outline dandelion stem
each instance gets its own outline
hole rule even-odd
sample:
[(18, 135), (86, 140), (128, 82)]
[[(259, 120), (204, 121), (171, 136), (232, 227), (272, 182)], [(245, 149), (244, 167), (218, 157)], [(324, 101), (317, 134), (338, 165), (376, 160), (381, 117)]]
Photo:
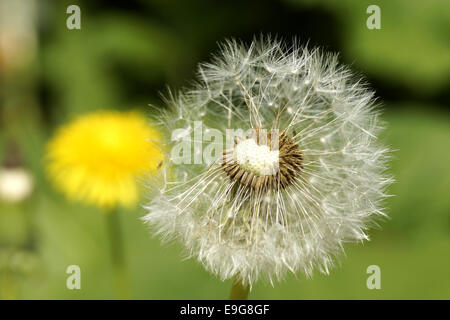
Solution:
[(125, 263), (123, 243), (121, 230), (120, 226), (119, 215), (116, 208), (107, 212), (107, 225), (108, 229), (110, 246), (112, 263), (113, 267), (114, 277), (114, 282), (116, 294), (116, 298), (124, 300), (129, 298), (129, 288), (128, 277)]
[(243, 285), (241, 281), (238, 278), (238, 276), (236, 276), (233, 281), (233, 284), (231, 290), (229, 299), (232, 300), (247, 300), (248, 298), (249, 290), (249, 286), (247, 285)]

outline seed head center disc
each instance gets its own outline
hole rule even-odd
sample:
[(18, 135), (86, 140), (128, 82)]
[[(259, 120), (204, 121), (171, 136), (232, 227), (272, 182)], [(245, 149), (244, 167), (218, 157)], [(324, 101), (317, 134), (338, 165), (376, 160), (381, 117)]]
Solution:
[(271, 175), (275, 173), (278, 167), (279, 155), (279, 150), (271, 150), (269, 146), (265, 145), (258, 145), (254, 139), (250, 138), (239, 142), (234, 149), (234, 160), (243, 169), (259, 176)]
[(285, 188), (293, 183), (303, 168), (302, 163), (303, 157), (300, 149), (293, 139), (283, 132), (281, 135), (269, 133), (265, 133), (260, 129), (256, 129), (256, 135), (237, 138), (233, 147), (223, 151), (223, 158), (222, 167), (232, 181), (249, 189), (253, 189), (257, 191), (277, 190)]

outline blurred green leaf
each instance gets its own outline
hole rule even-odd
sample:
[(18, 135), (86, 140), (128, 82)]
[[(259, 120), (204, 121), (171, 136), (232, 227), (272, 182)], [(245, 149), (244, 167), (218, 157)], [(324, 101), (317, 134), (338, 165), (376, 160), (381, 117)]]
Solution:
[[(298, 7), (319, 7), (336, 15), (342, 23), (343, 29), (341, 30), (344, 49), (343, 53), (346, 60), (353, 62), (361, 69), (374, 76), (381, 78), (390, 83), (398, 82), (405, 86), (423, 93), (434, 93), (448, 85), (450, 70), (450, 43), (449, 39), (450, 29), (450, 2), (443, 0), (430, 1), (412, 0), (379, 0), (375, 1), (367, 0), (356, 1), (352, 0), (284, 0)], [(379, 5), (381, 12), (381, 30), (369, 30), (366, 26), (366, 21), (369, 16), (366, 12), (368, 5)]]

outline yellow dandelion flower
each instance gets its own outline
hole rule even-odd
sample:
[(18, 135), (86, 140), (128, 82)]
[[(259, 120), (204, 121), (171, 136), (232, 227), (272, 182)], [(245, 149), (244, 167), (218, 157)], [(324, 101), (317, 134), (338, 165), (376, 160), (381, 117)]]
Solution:
[(137, 178), (144, 173), (154, 172), (162, 160), (163, 155), (157, 144), (160, 139), (160, 135), (156, 128), (149, 125), (145, 117), (136, 112), (101, 111), (85, 115), (62, 127), (50, 141), (47, 147), (47, 171), (54, 184), (66, 194), (70, 199), (79, 200), (109, 209), (119, 205), (130, 206), (135, 205), (139, 197)]

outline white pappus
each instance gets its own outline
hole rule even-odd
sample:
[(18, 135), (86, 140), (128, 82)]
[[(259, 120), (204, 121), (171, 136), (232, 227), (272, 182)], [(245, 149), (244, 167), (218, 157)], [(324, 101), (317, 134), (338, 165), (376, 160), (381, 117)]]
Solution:
[[(288, 47), (276, 40), (261, 37), (248, 46), (233, 40), (224, 43), (218, 56), (210, 63), (201, 65), (198, 72), (199, 80), (192, 88), (168, 99), (168, 108), (161, 112), (160, 122), (170, 132), (178, 128), (187, 128), (187, 134), (191, 133), (197, 121), (202, 121), (204, 127), (219, 130), (225, 136), (227, 129), (251, 129), (259, 135), (241, 135), (211, 164), (178, 164), (169, 160), (162, 170), (163, 181), (147, 208), (148, 214), (142, 219), (165, 239), (178, 239), (186, 247), (189, 256), (198, 259), (204, 267), (224, 280), (234, 277), (250, 287), (260, 278), (279, 280), (289, 271), (311, 276), (314, 269), (327, 273), (345, 242), (368, 240), (367, 230), (377, 216), (384, 216), (383, 199), (387, 197), (386, 188), (393, 180), (386, 173), (389, 150), (376, 139), (382, 128), (376, 106), (373, 92), (346, 67), (339, 64), (337, 55), (303, 47)], [(169, 149), (177, 143), (168, 139), (164, 143)]]

